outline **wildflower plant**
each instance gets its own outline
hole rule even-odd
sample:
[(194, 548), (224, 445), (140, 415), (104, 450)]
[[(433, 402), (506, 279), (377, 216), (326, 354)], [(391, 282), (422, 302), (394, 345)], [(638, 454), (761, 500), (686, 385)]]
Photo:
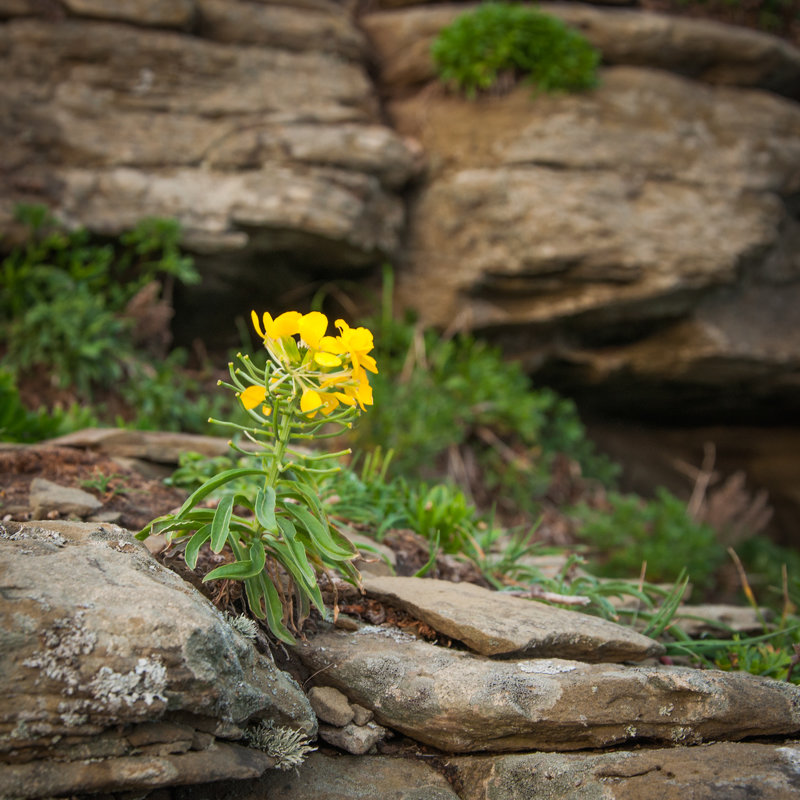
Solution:
[[(356, 584), (360, 578), (352, 562), (357, 552), (347, 538), (331, 526), (319, 496), (318, 481), (339, 469), (330, 465), (330, 459), (350, 452), (323, 453), (301, 452), (297, 447), (338, 435), (373, 401), (368, 372), (377, 373), (371, 332), (363, 327), (352, 328), (341, 319), (336, 321), (337, 335), (328, 335), (328, 318), (318, 311), (304, 314), (292, 310), (277, 316), (251, 314), (254, 327), (269, 354), (264, 368), (257, 367), (248, 355), (237, 355), (239, 364), (229, 363), (230, 382), (219, 382), (233, 391), (252, 421), (247, 425), (221, 420), (210, 420), (238, 431), (255, 449), (255, 453), (231, 442), (231, 448), (255, 464), (235, 467), (215, 474), (192, 493), (177, 513), (160, 517), (136, 535), (142, 539), (152, 534), (164, 534), (168, 542), (185, 541), (184, 561), (194, 570), (202, 546), (209, 542), (212, 552), (220, 554), (228, 544), (235, 560), (210, 571), (202, 580), (231, 579), (243, 581), (250, 610), (257, 618), (265, 619), (274, 636), (289, 643), (295, 641), (288, 627), (309, 614), (311, 603), (324, 615), (324, 604), (316, 578), (317, 572), (335, 568)], [(214, 491), (223, 493), (216, 508), (200, 507)]]

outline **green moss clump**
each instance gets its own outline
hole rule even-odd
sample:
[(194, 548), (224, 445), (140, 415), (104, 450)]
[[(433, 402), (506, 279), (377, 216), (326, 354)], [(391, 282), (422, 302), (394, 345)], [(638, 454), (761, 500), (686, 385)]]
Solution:
[(441, 80), (453, 84), (469, 97), (493, 87), (502, 75), (525, 75), (528, 82), (543, 91), (577, 91), (597, 86), (597, 71), (600, 55), (582, 36), (558, 19), (528, 7), (512, 3), (490, 2), (459, 17), (439, 34), (432, 47), (432, 55)]

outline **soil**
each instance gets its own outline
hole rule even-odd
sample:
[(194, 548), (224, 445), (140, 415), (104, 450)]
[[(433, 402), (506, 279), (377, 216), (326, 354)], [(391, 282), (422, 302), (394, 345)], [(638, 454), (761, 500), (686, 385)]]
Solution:
[[(150, 464), (142, 465), (132, 460), (113, 459), (105, 455), (88, 450), (48, 445), (21, 446), (0, 445), (0, 519), (29, 520), (32, 514), (29, 504), (30, 485), (37, 476), (67, 487), (81, 489), (95, 496), (104, 505), (97, 513), (120, 515), (116, 522), (123, 527), (135, 532), (141, 529), (156, 517), (167, 513), (181, 505), (186, 496), (185, 492), (165, 485), (162, 480), (171, 470), (162, 471)], [(144, 474), (146, 469), (153, 474)]]

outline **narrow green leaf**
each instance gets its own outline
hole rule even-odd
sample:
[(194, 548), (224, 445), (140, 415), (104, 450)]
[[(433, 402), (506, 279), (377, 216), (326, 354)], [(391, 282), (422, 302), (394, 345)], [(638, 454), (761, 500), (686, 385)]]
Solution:
[(219, 553), (223, 548), (227, 539), (230, 526), (233, 504), (233, 496), (227, 495), (221, 499), (214, 515), (212, 523), (211, 537), (211, 548), (214, 553)]
[(263, 568), (263, 564), (259, 565), (254, 563), (249, 559), (245, 560), (223, 565), (214, 569), (203, 578), (203, 584), (211, 580), (227, 578), (231, 579), (244, 580), (255, 576), (259, 574)]
[(211, 537), (211, 525), (207, 524), (196, 531), (187, 544), (185, 549), (184, 556), (185, 562), (191, 569), (195, 569), (199, 553), (200, 547)]
[(262, 594), (264, 598), (266, 615), (268, 625), (273, 634), (279, 639), (289, 644), (295, 644), (295, 639), (283, 623), (282, 619), (283, 615), (283, 607), (276, 589), (266, 574), (262, 571), (258, 576), (262, 589)]
[(286, 510), (293, 515), (308, 533), (316, 549), (337, 560), (350, 558), (356, 554), (355, 549), (346, 549), (338, 545), (332, 537), (329, 528), (302, 506), (287, 503)]
[(252, 543), (250, 549), (250, 559), (254, 567), (260, 572), (264, 567), (266, 562), (266, 555), (263, 543), (260, 539), (256, 538)]
[(255, 506), (255, 514), (258, 521), (263, 527), (266, 530), (273, 533), (277, 532), (277, 525), (275, 513), (276, 498), (276, 494), (273, 487), (268, 487), (265, 489), (259, 489), (256, 497)]
[(240, 467), (222, 472), (210, 479), (189, 496), (180, 509), (176, 516), (180, 517), (187, 511), (192, 508), (199, 502), (205, 498), (222, 485), (238, 478), (256, 475), (264, 475), (263, 468), (244, 467)]

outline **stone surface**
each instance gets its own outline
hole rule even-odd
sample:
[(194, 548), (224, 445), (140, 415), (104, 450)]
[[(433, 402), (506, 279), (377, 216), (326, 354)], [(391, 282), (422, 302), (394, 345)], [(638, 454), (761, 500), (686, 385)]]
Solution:
[(36, 478), (31, 482), (29, 501), (30, 507), (37, 518), (46, 517), (48, 513), (55, 512), (61, 516), (85, 518), (102, 507), (102, 503), (92, 494), (77, 488), (63, 486), (42, 478)]
[(448, 772), (459, 789), (460, 800), (529, 800), (535, 798), (554, 800), (706, 800), (757, 798), (761, 800), (786, 800), (800, 792), (800, 743), (790, 742), (783, 745), (720, 743), (691, 748), (649, 749), (585, 755), (577, 754), (536, 753), (504, 756), (455, 758), (447, 763)]
[(296, 771), (279, 772), (271, 771), (258, 780), (219, 783), (179, 790), (174, 796), (176, 800), (283, 800), (376, 800), (458, 800), (458, 796), (444, 777), (426, 763), (402, 758), (371, 756), (345, 756), (333, 757), (313, 752)]
[(102, 0), (59, 0), (71, 14), (109, 20), (130, 22), (140, 25), (160, 27), (188, 28), (194, 20), (196, 9), (195, 0), (116, 0), (112, 3)]
[[(542, 380), (571, 391), (581, 386), (598, 408), (636, 404), (640, 413), (665, 413), (675, 405), (676, 396), (663, 390), (665, 383), (684, 393), (683, 413), (731, 413), (769, 401), (777, 412), (790, 414), (800, 369), (800, 338), (793, 314), (800, 299), (800, 261), (796, 244), (800, 236), (791, 200), (800, 185), (800, 105), (763, 92), (705, 86), (661, 71), (619, 66), (604, 70), (601, 86), (590, 94), (531, 97), (527, 88), (473, 102), (443, 95), (434, 102), (423, 92), (391, 103), (390, 110), (399, 132), (419, 139), (429, 159), (428, 179), (411, 206), (407, 266), (398, 273), (398, 301), (419, 311), (424, 322), (444, 328), (476, 329), (488, 335)], [(744, 388), (741, 392), (725, 391), (732, 383)]]
[(320, 725), (319, 735), (324, 741), (349, 753), (356, 755), (363, 755), (369, 752), (379, 742), (385, 738), (388, 733), (387, 729), (373, 722), (369, 722), (364, 725), (348, 724), (343, 727), (336, 727), (328, 725)]
[(534, 601), (510, 596), (471, 584), (420, 578), (396, 577), (369, 577), (363, 582), (368, 595), (404, 609), (437, 631), (465, 644), (473, 651), (486, 656), (520, 657), (525, 656), (566, 658), (592, 662), (611, 661), (639, 661), (662, 654), (664, 650), (662, 645), (623, 626), (575, 611), (568, 611)]
[(785, 735), (800, 731), (800, 687), (746, 674), (673, 667), (590, 664), (562, 659), (493, 660), (425, 643), (399, 630), (371, 626), (354, 633), (324, 632), (293, 649), (311, 673), (324, 670), (325, 682), (343, 690), (351, 700), (373, 710), (378, 723), (448, 752), (497, 751), (534, 749), (567, 750), (604, 747), (637, 742), (666, 742), (672, 744), (693, 744), (712, 739), (738, 740), (753, 736)]
[[(571, 3), (542, 3), (537, 6), (575, 28), (601, 53), (605, 64), (625, 64), (664, 69), (715, 84), (758, 87), (797, 98), (800, 94), (800, 51), (784, 40), (758, 31), (711, 21), (625, 9), (602, 9), (595, 5)], [(461, 14), (475, 7), (477, 3), (452, 3), (417, 9), (368, 13), (361, 18), (361, 23), (378, 55), (382, 83), (393, 89), (409, 88), (436, 78), (430, 48), (439, 31)]]
[[(247, 721), (265, 719), (315, 735), (316, 720), (305, 696), (294, 681), (230, 627), (219, 612), (195, 589), (155, 561), (140, 542), (117, 526), (59, 521), (0, 524), (0, 583), (7, 588), (0, 610), (0, 686), (5, 701), (0, 708), (0, 762), (15, 764), (8, 776), (24, 783), (28, 774), (38, 774), (57, 793), (88, 791), (162, 785), (257, 773), (269, 763), (241, 748), (214, 750), (215, 738), (240, 739)], [(61, 771), (36, 767), (53, 759), (70, 763)], [(88, 757), (101, 759), (89, 773), (78, 763)], [(153, 761), (130, 759), (143, 754), (155, 756)], [(78, 783), (67, 785), (71, 774)]]
[(271, 767), (275, 761), (262, 752), (233, 744), (217, 743), (208, 749), (173, 755), (140, 755), (66, 762), (37, 761), (20, 764), (0, 764), (0, 783), (7, 798), (39, 798), (60, 795), (78, 790), (89, 793), (118, 790), (124, 788), (129, 790), (201, 783), (227, 778), (236, 779), (256, 778)]
[[(147, 216), (176, 217), (183, 225), (186, 245), (201, 253), (292, 253), (295, 260), (354, 267), (395, 253), (405, 214), (396, 190), (416, 171), (415, 156), (380, 120), (376, 100), (364, 67), (363, 38), (345, 9), (334, 3), (302, 8), (286, 4), (197, 1), (200, 36), (79, 18), (53, 23), (36, 19), (17, 19), (0, 26), (0, 62), (5, 73), (16, 76), (0, 90), (1, 129), (6, 145), (0, 165), (8, 190), (0, 204), (0, 229), (9, 230), (12, 205), (20, 201), (45, 202), (64, 220), (104, 234), (117, 234)], [(171, 9), (170, 4), (148, 4), (154, 9)]]
[(309, 691), (308, 696), (311, 706), (319, 719), (334, 726), (343, 727), (352, 721), (354, 717), (354, 711), (345, 695), (336, 688), (327, 686), (315, 686)]

